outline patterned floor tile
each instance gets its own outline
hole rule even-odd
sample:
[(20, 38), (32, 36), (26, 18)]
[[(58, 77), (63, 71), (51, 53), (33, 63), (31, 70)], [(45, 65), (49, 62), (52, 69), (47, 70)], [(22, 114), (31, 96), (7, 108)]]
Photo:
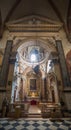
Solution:
[(68, 127), (64, 125), (60, 125), (59, 128), (61, 128), (63, 130), (68, 130)]
[(20, 130), (24, 128), (24, 126), (20, 125), (19, 125), (15, 127), (17, 129), (15, 130)]
[(9, 130), (13, 128), (13, 126), (11, 125), (7, 125), (3, 128), (5, 128), (5, 130)]
[(26, 128), (29, 130), (35, 130), (33, 129), (37, 127), (34, 127), (36, 126), (30, 125)]
[(9, 119), (5, 118), (7, 119), (3, 118), (1, 119), (0, 117), (0, 130), (71, 130), (71, 120), (64, 120), (60, 121), (62, 120), (57, 120), (53, 121), (49, 119), (44, 119), (40, 120), (36, 119), (32, 120), (34, 119), (23, 119), (25, 118), (21, 119), (23, 118), (19, 119), (15, 119), (17, 120), (13, 119), (13, 120)]
[(47, 127), (43, 126), (44, 125), (40, 125), (38, 126), (39, 130), (46, 130)]
[(57, 130), (57, 126), (50, 125), (48, 128), (50, 128), (52, 130)]

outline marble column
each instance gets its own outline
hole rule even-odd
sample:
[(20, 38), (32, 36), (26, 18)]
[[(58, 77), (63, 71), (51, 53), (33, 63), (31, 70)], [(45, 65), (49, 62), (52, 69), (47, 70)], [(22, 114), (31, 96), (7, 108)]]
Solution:
[(55, 81), (53, 85), (54, 87), (54, 91), (55, 99), (55, 103), (59, 103), (59, 97), (58, 90), (57, 86), (58, 88), (56, 78)]
[(46, 88), (45, 83), (45, 79), (43, 77), (42, 82), (41, 95), (42, 101), (45, 102), (46, 100), (46, 90), (45, 86)]
[(52, 96), (51, 87), (50, 78), (48, 78), (48, 102), (52, 102)]
[(70, 83), (71, 85), (70, 81), (70, 80), (67, 68), (65, 59), (64, 52), (61, 40), (56, 40), (56, 45), (59, 56), (60, 65), (62, 76), (63, 83), (64, 87), (70, 87), (71, 86)]
[(0, 77), (0, 87), (6, 87), (8, 74), (9, 66), (9, 60), (12, 48), (12, 45), (13, 41), (12, 40), (8, 40), (6, 46), (4, 56), (1, 70)]

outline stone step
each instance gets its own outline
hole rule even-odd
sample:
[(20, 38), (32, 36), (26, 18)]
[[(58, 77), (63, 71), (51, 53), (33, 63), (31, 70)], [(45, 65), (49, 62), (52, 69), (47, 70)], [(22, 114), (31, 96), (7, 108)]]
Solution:
[(28, 118), (41, 118), (41, 114), (28, 114)]

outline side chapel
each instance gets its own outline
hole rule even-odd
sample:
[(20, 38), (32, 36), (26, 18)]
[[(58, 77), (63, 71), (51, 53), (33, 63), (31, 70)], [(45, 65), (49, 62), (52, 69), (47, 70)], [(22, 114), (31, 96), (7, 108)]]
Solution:
[[(17, 7), (15, 11), (11, 16), (10, 20), (5, 22), (5, 29), (3, 33), (3, 37), (0, 40), (0, 110), (1, 108), (3, 99), (6, 95), (7, 99), (8, 97), (10, 110), (8, 116), (14, 117), (12, 116), (25, 117), (23, 116), (29, 117), (32, 115), (38, 115), (38, 117), (58, 117), (69, 116), (69, 112), (71, 111), (71, 100), (70, 102), (71, 96), (71, 44), (69, 40), (67, 39), (65, 31), (63, 27), (64, 26), (62, 21), (58, 20), (58, 16), (53, 11), (53, 13), (55, 17), (51, 19), (50, 12), (46, 18), (43, 12), (41, 16), (37, 11), (34, 11), (33, 9), (33, 13), (28, 14), (29, 12), (27, 14), (20, 18), (14, 18), (16, 17), (20, 14), (17, 14)], [(21, 7), (21, 8), (20, 12), (23, 8), (24, 7)]]

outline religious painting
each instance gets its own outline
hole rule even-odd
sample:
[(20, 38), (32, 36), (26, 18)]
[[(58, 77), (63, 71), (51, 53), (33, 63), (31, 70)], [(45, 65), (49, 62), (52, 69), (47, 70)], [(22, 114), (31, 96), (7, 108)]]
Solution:
[(31, 91), (35, 91), (36, 89), (36, 79), (30, 79), (30, 89)]

